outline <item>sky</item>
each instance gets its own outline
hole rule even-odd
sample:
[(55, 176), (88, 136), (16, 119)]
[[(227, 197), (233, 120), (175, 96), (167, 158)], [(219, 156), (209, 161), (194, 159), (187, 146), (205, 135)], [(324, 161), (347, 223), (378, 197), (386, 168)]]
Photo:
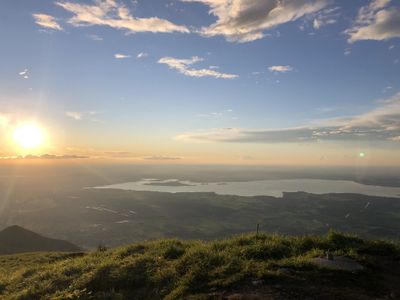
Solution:
[(36, 155), (46, 158), (125, 160), (144, 163), (206, 163), (272, 165), (400, 165), (400, 2), (393, 0), (178, 0), (174, 1), (142, 0), (66, 0), (2, 0), (0, 4), (0, 157), (9, 159), (18, 156)]

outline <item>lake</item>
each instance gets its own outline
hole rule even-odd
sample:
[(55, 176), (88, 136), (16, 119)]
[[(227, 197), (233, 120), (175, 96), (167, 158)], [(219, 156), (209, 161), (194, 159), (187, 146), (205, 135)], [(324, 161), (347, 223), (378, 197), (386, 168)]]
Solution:
[(281, 197), (283, 192), (296, 192), (300, 191), (317, 194), (332, 193), (354, 193), (375, 196), (400, 197), (400, 187), (389, 187), (366, 185), (350, 181), (340, 180), (295, 179), (277, 180), (261, 180), (241, 182), (216, 182), (204, 183), (172, 179), (163, 180), (159, 179), (143, 179), (139, 181), (114, 184), (94, 188), (105, 188), (141, 191), (151, 191), (175, 193), (182, 192), (213, 192), (223, 195), (230, 195), (249, 196), (264, 195)]

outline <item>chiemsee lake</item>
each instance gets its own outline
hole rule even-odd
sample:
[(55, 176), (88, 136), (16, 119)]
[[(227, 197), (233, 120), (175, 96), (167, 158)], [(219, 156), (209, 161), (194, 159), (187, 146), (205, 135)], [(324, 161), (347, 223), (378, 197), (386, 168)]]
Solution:
[(338, 180), (297, 179), (273, 180), (262, 180), (239, 182), (223, 182), (203, 183), (188, 181), (183, 181), (176, 179), (169, 179), (165, 180), (159, 179), (143, 179), (138, 181), (114, 184), (94, 188), (118, 189), (140, 191), (151, 191), (175, 193), (184, 192), (212, 192), (223, 195), (255, 196), (261, 195), (281, 197), (284, 192), (296, 192), (300, 191), (317, 194), (334, 193), (351, 193), (375, 196), (392, 197), (400, 198), (400, 187), (386, 187), (360, 184), (352, 181)]

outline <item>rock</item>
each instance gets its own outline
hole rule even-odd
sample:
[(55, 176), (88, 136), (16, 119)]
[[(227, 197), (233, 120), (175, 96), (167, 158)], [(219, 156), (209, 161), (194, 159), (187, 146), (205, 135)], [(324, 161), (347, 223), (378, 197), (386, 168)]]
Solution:
[(364, 267), (356, 261), (346, 257), (337, 256), (333, 256), (332, 259), (324, 258), (315, 258), (311, 260), (312, 263), (325, 268), (341, 270), (350, 271), (359, 271), (364, 269)]
[(280, 274), (285, 275), (290, 275), (292, 274), (292, 270), (288, 268), (279, 268), (278, 271)]
[(259, 286), (264, 284), (264, 281), (262, 280), (253, 280), (252, 283), (253, 286)]

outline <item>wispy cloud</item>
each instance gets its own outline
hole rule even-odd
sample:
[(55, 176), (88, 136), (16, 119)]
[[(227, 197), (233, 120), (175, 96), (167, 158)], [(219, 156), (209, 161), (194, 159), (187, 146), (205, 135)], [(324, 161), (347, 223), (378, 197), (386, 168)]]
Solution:
[(297, 20), (307, 15), (314, 14), (327, 6), (332, 1), (326, 0), (297, 0), (275, 1), (266, 0), (262, 1), (234, 0), (180, 0), (186, 2), (199, 2), (209, 6), (210, 10), (209, 12), (217, 18), (217, 21), (209, 26), (203, 27), (200, 31), (201, 34), (208, 37), (222, 35), (229, 41), (238, 42), (248, 42), (263, 38), (266, 31), (286, 23)]
[(138, 53), (136, 57), (139, 59), (143, 58), (148, 57), (148, 53), (144, 52), (139, 52), (141, 53)]
[(314, 29), (319, 29), (322, 27), (329, 25), (335, 24), (340, 15), (340, 7), (336, 7), (332, 8), (328, 8), (321, 11), (316, 14), (316, 16), (313, 21), (313, 25)]
[(35, 23), (42, 27), (49, 29), (56, 30), (63, 30), (62, 28), (57, 21), (57, 19), (52, 16), (45, 14), (33, 14), (33, 17), (35, 21)]
[(93, 34), (89, 34), (88, 36), (87, 34), (87, 37), (95, 41), (103, 41), (103, 38), (97, 35)]
[(383, 88), (382, 92), (385, 93), (386, 93), (392, 90), (394, 88), (391, 86), (387, 86)]
[(55, 160), (74, 159), (84, 159), (89, 158), (88, 156), (74, 155), (62, 155), (48, 154), (45, 154), (41, 155), (36, 155), (16, 156), (9, 156), (3, 157), (5, 156), (0, 156), (0, 159), (9, 160), (22, 160), (20, 159), (27, 160)]
[(191, 67), (194, 64), (202, 61), (205, 59), (195, 56), (194, 56), (189, 59), (179, 59), (171, 57), (164, 57), (159, 60), (158, 63), (167, 65), (171, 69), (177, 70), (178, 72), (187, 76), (194, 77), (212, 77), (226, 79), (231, 79), (239, 77), (236, 74), (222, 73), (209, 68), (207, 69), (195, 69)]
[(277, 65), (268, 67), (269, 72), (281, 73), (285, 73), (288, 72), (293, 71), (293, 67), (292, 67), (289, 65)]
[(234, 111), (231, 109), (227, 109), (225, 110), (219, 111), (207, 113), (201, 113), (196, 115), (197, 117), (204, 118), (220, 118), (227, 115), (231, 114)]
[(177, 136), (176, 139), (183, 140), (205, 142), (225, 142), (248, 143), (281, 143), (304, 142), (314, 142), (320, 140), (355, 141), (394, 141), (398, 142), (400, 139), (400, 92), (390, 98), (380, 102), (383, 104), (379, 107), (366, 113), (354, 116), (322, 120), (315, 122), (307, 126), (302, 126), (294, 128), (274, 129), (265, 129), (255, 130), (235, 128), (226, 128), (216, 129), (211, 131), (187, 133)]
[(156, 161), (165, 160), (178, 160), (182, 159), (181, 157), (173, 156), (156, 155), (152, 155), (154, 156), (148, 156), (144, 157), (144, 159), (149, 160), (158, 160)]
[(68, 22), (74, 26), (106, 26), (127, 31), (129, 33), (143, 32), (164, 33), (178, 32), (185, 33), (190, 32), (186, 26), (175, 24), (167, 20), (155, 17), (145, 18), (140, 18), (132, 16), (131, 12), (124, 4), (114, 0), (95, 0), (92, 5), (74, 2), (56, 2), (57, 5), (72, 13), (73, 15)]
[(132, 56), (118, 53), (114, 55), (114, 58), (119, 59), (124, 59), (129, 58)]
[(137, 154), (136, 156), (134, 153), (126, 151), (107, 151), (103, 153), (106, 157), (115, 158), (137, 158)]
[(70, 111), (66, 111), (65, 114), (68, 117), (73, 119), (77, 121), (88, 120), (95, 122), (99, 122), (99, 121), (95, 116), (99, 114), (99, 112), (94, 111), (86, 112)]
[(385, 40), (393, 38), (400, 37), (400, 7), (396, 6), (388, 6), (393, 1), (389, 0), (374, 0), (367, 5), (360, 8), (358, 15), (353, 26), (345, 31), (348, 36), (348, 42), (352, 43), (361, 40)]

